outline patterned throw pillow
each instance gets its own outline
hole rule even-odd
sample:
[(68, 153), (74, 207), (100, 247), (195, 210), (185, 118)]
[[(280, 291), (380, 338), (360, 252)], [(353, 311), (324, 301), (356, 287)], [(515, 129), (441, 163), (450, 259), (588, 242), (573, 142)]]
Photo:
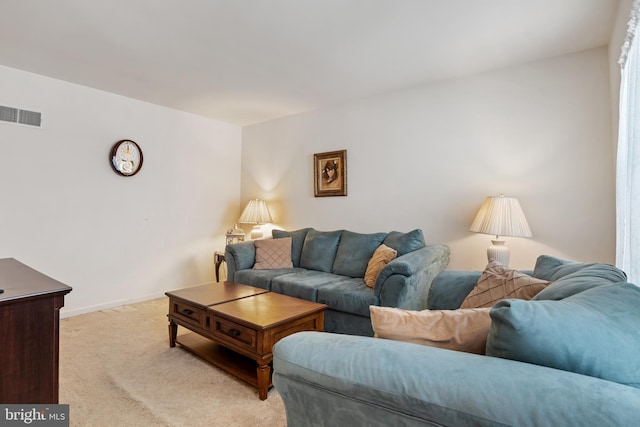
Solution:
[(431, 310), (413, 311), (387, 307), (370, 306), (370, 314), (375, 337), (408, 342), (435, 347), (484, 355), (487, 337), (491, 326), (490, 308), (465, 309), (453, 310)]
[(377, 278), (382, 268), (397, 256), (397, 251), (383, 244), (381, 244), (374, 252), (368, 263), (364, 278), (366, 285), (372, 288), (374, 287)]
[(497, 261), (492, 260), (487, 266), (476, 285), (471, 292), (464, 300), (460, 308), (468, 308), (491, 307), (499, 300), (511, 298), (529, 300), (546, 287), (550, 282), (532, 277), (513, 269), (506, 267)]
[(291, 256), (294, 267), (299, 267), (300, 263), (301, 254), (304, 242), (307, 234), (313, 228), (304, 228), (298, 230), (292, 231), (278, 230), (276, 229), (272, 230), (272, 234), (273, 238), (284, 238), (289, 237), (292, 239), (291, 250)]
[(253, 269), (270, 269), (293, 268), (291, 253), (292, 237), (287, 237), (287, 238), (255, 240), (256, 254), (255, 261)]

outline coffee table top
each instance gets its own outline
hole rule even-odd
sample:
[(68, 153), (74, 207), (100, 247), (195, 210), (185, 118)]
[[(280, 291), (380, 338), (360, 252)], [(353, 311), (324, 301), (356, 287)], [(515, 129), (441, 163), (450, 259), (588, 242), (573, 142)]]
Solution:
[(267, 290), (259, 288), (227, 281), (221, 283), (217, 282), (211, 282), (196, 286), (181, 289), (167, 292), (164, 294), (170, 297), (182, 299), (192, 304), (204, 307), (236, 300), (268, 292)]
[(217, 315), (227, 317), (238, 323), (246, 325), (250, 327), (256, 327), (264, 329), (274, 327), (281, 323), (289, 322), (293, 319), (311, 314), (320, 311), (324, 311), (328, 305), (308, 301), (272, 292), (267, 292), (249, 298), (241, 299), (220, 304), (213, 306), (209, 306), (207, 310), (212, 312)]

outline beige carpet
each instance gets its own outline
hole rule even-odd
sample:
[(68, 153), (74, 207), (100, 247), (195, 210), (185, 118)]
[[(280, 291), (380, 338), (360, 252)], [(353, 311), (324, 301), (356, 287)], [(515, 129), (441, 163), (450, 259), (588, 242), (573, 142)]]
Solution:
[[(200, 359), (178, 346), (172, 349), (168, 345), (167, 314), (168, 298), (154, 300), (60, 320), (60, 403), (70, 404), (70, 426), (260, 426), (271, 427), (286, 426), (284, 405), (277, 391), (271, 388), (266, 401), (259, 401), (256, 389)], [(187, 332), (179, 328), (179, 334)]]

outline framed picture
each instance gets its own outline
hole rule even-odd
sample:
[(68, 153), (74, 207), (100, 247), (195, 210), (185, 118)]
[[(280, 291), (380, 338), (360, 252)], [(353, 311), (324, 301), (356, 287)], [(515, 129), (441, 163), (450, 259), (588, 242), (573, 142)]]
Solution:
[(347, 196), (347, 157), (346, 150), (327, 152), (314, 154), (314, 197), (337, 196)]

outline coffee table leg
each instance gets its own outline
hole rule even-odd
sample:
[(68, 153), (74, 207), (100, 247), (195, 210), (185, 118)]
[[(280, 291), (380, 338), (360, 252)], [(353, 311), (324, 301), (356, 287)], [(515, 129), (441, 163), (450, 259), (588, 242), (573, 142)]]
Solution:
[(178, 326), (174, 321), (170, 320), (168, 325), (169, 331), (169, 341), (170, 347), (174, 347), (176, 346), (177, 328)]
[(258, 391), (259, 396), (260, 400), (266, 400), (268, 391), (270, 374), (271, 372), (271, 367), (267, 364), (265, 365), (259, 365), (257, 369)]

